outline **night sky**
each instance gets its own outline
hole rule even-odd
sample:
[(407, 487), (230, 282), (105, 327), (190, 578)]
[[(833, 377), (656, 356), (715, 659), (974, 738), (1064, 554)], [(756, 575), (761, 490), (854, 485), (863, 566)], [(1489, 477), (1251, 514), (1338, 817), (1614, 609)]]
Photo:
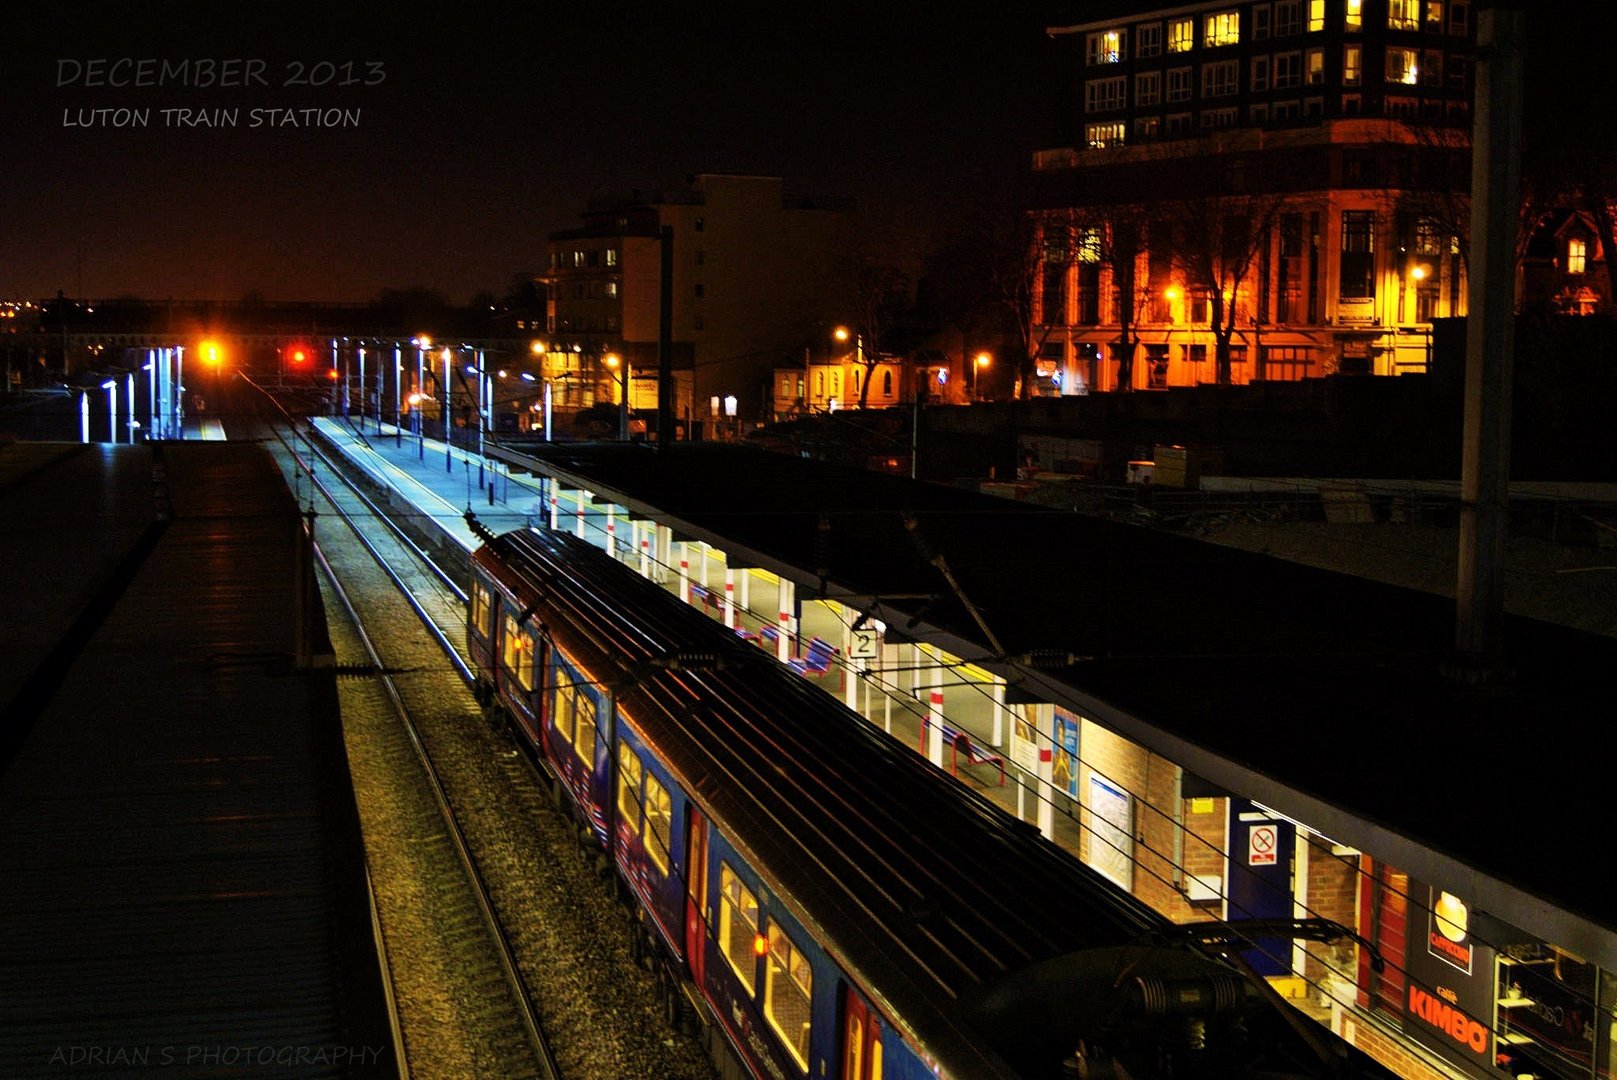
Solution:
[[(236, 299), (253, 290), (270, 299), (367, 300), (384, 288), (423, 285), (462, 302), (479, 289), (501, 294), (517, 273), (539, 271), (548, 232), (575, 226), (586, 198), (604, 191), (679, 186), (695, 171), (782, 175), (792, 193), (854, 196), (871, 231), (911, 258), (930, 229), (953, 222), (987, 190), (1025, 178), (1032, 150), (1054, 143), (1046, 26), (1069, 20), (1080, 5), (1018, 0), (781, 4), (768, 0), (658, 5), (590, 0), (565, 2), (363, 6), (388, 13), (386, 24), (336, 10), (360, 5), (277, 4), (260, 7), (158, 2), (41, 4), (30, 18), (14, 10), (1, 48), (0, 145), (9, 150), (0, 178), (0, 296), (82, 295)], [(106, 60), (105, 79), (119, 58), (155, 60), (147, 74), (197, 58), (261, 61), (263, 83), (246, 86), (85, 86), (90, 69), (59, 61)], [(357, 127), (284, 127), (284, 111), (309, 108), (360, 110)], [(185, 127), (162, 109), (239, 110), (235, 127)], [(149, 109), (146, 127), (108, 127), (93, 109)], [(287, 85), (301, 74), (326, 86)], [(116, 72), (133, 82), (139, 69), (129, 64)]]

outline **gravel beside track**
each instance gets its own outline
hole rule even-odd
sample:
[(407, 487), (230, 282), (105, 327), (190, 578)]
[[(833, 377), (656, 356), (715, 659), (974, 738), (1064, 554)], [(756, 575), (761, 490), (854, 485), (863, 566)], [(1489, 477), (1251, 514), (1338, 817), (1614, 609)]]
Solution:
[[(384, 574), (317, 497), (317, 539), (365, 622), (366, 628), (422, 734), (534, 998), (562, 1074), (570, 1080), (649, 1077), (706, 1080), (715, 1074), (698, 1039), (675, 1032), (664, 1023), (653, 976), (630, 956), (630, 911), (616, 901), (602, 855), (582, 849), (572, 824), (551, 805), (548, 787), (507, 736), (489, 729), (469, 691)], [(412, 1076), (531, 1076), (533, 1066), (510, 1002), (510, 990), (491, 960), (493, 953), (444, 830), (431, 799), (400, 723), (372, 677), (340, 679), (346, 738)], [(461, 642), (464, 613), (450, 593), (389, 538), (369, 510), (357, 509), (358, 521), (454, 642)], [(339, 665), (366, 663), (335, 602), (327, 598)], [(335, 480), (322, 465), (322, 481), (335, 488)]]

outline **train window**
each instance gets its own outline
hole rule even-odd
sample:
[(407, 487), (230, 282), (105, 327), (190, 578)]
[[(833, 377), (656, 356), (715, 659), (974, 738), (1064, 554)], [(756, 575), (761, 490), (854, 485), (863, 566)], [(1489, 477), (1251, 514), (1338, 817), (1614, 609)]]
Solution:
[(640, 832), (640, 791), (642, 771), (642, 764), (637, 754), (626, 742), (620, 742), (618, 756), (619, 761), (618, 776), (618, 812), (620, 821), (630, 836), (638, 836)]
[(534, 686), (534, 641), (532, 635), (520, 627), (515, 617), (507, 613), (505, 617), (502, 647), (502, 658), (504, 666), (523, 689), (532, 690)]
[(719, 938), (721, 946), (728, 962), (750, 994), (756, 991), (756, 957), (754, 949), (758, 926), (758, 904), (755, 896), (732, 870), (727, 863), (721, 862)]
[(493, 604), (491, 591), (480, 579), (473, 582), (471, 618), (471, 628), (474, 633), (485, 639), (490, 636), (492, 629)]
[(799, 1066), (807, 1070), (811, 1025), (812, 972), (807, 958), (802, 955), (776, 923), (772, 920), (768, 932), (769, 953), (766, 970), (764, 1012), (770, 1024), (780, 1036)]
[(593, 768), (593, 764), (598, 723), (596, 701), (581, 689), (575, 690), (577, 697), (575, 708), (577, 724), (573, 743), (575, 751), (587, 769)]
[(649, 858), (666, 877), (669, 869), (669, 838), (671, 834), (671, 801), (668, 791), (655, 776), (647, 772), (644, 781), (645, 848)]

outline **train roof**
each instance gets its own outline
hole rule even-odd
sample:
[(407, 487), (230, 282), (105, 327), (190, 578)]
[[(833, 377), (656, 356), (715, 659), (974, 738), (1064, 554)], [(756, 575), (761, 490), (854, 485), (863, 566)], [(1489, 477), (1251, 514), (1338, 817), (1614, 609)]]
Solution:
[[(264, 1076), (267, 1062), (253, 1055), (304, 1048), (298, 1075), (397, 1075), (370, 915), (363, 854), (347, 771), (333, 674), (293, 669), (297, 509), (273, 460), (257, 445), (213, 442), (121, 446), (15, 443), (0, 447), (0, 546), (7, 569), (0, 622), (0, 699), (0, 864), (7, 868), (0, 909), (6, 944), (0, 980), (0, 1073), (42, 1076), (56, 1067), (135, 1070), (156, 1065), (187, 1066), (217, 1076)], [(312, 629), (317, 652), (330, 653), (315, 602)]]
[[(956, 784), (919, 756), (731, 632), (577, 538), (545, 529), (496, 536), (475, 558), (535, 611), (544, 631), (614, 689), (620, 707), (731, 840), (763, 871), (770, 886), (893, 1016), (900, 1017), (955, 1076), (1016, 1074), (1004, 1062), (1028, 1051), (1005, 1041), (1027, 1033), (1002, 1023), (1009, 998), (1042, 1015), (1054, 998), (1079, 998), (1084, 980), (1113, 979), (1125, 963), (1143, 964), (1166, 923), (1159, 917), (986, 800)], [(1065, 986), (1017, 986), (1026, 972), (1066, 956), (1135, 945), (1126, 962), (1114, 953), (1093, 969), (1067, 961)], [(1196, 964), (1180, 951), (1174, 963)], [(1003, 1057), (983, 1054), (988, 1043)]]
[[(1382, 855), (1414, 873), (1470, 890), (1472, 900), (1589, 957), (1617, 964), (1617, 903), (1583, 865), (1606, 841), (1591, 808), (1609, 785), (1607, 760), (1587, 749), (1602, 744), (1617, 641), (1517, 616), (1502, 620), (1510, 677), (1479, 687), (1444, 675), (1453, 648), (1454, 600), (1120, 522), (743, 447), (696, 443), (660, 449), (604, 444), (531, 444), (520, 451), (547, 471), (672, 527), (884, 618), (892, 636), (925, 635), (964, 657), (993, 667), (995, 653), (959, 595), (971, 600), (1009, 657), (1037, 654), (1062, 658), (1054, 671), (1022, 664), (1016, 672), (1032, 699), (1065, 702), (1222, 786), (1271, 805), (1342, 841)], [(1553, 791), (1554, 825), (1523, 809)], [(962, 593), (951, 591), (934, 557), (943, 556)]]

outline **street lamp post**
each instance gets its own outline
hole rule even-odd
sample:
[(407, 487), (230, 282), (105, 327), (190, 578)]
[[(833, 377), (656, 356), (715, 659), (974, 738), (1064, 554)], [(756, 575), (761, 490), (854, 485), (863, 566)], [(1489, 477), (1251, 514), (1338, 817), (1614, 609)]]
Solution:
[(402, 351), (400, 344), (396, 342), (394, 348), (394, 399), (395, 443), (396, 447), (400, 446), (402, 441), (401, 422), (401, 413)]
[(446, 472), (452, 472), (452, 445), (451, 438), (452, 432), (450, 411), (451, 405), (450, 373), (451, 353), (449, 346), (444, 346), (440, 354), (443, 362), (442, 399), (441, 413), (446, 453)]
[(627, 442), (629, 435), (629, 403), (628, 398), (629, 390), (630, 364), (615, 353), (608, 353), (604, 358), (606, 366), (618, 372), (620, 387), (619, 418), (619, 439)]
[(109, 443), (116, 445), (118, 441), (116, 435), (116, 396), (117, 384), (115, 379), (108, 379), (101, 384), (102, 388), (108, 391), (109, 403)]
[(135, 442), (134, 433), (137, 424), (135, 410), (135, 381), (134, 371), (126, 373), (126, 395), (128, 415), (126, 425), (128, 430), (127, 435), (127, 441), (131, 444)]
[(988, 352), (984, 351), (978, 353), (974, 358), (972, 372), (972, 396), (974, 401), (982, 400), (979, 383), (982, 372), (992, 363), (992, 357)]
[(417, 369), (412, 406), (413, 426), (418, 445), (418, 459), (424, 461), (424, 433), (422, 420), (421, 403), (425, 398), (424, 387), (425, 361), (425, 353), (431, 344), (430, 338), (425, 335), (419, 335), (414, 339), (417, 349)]

